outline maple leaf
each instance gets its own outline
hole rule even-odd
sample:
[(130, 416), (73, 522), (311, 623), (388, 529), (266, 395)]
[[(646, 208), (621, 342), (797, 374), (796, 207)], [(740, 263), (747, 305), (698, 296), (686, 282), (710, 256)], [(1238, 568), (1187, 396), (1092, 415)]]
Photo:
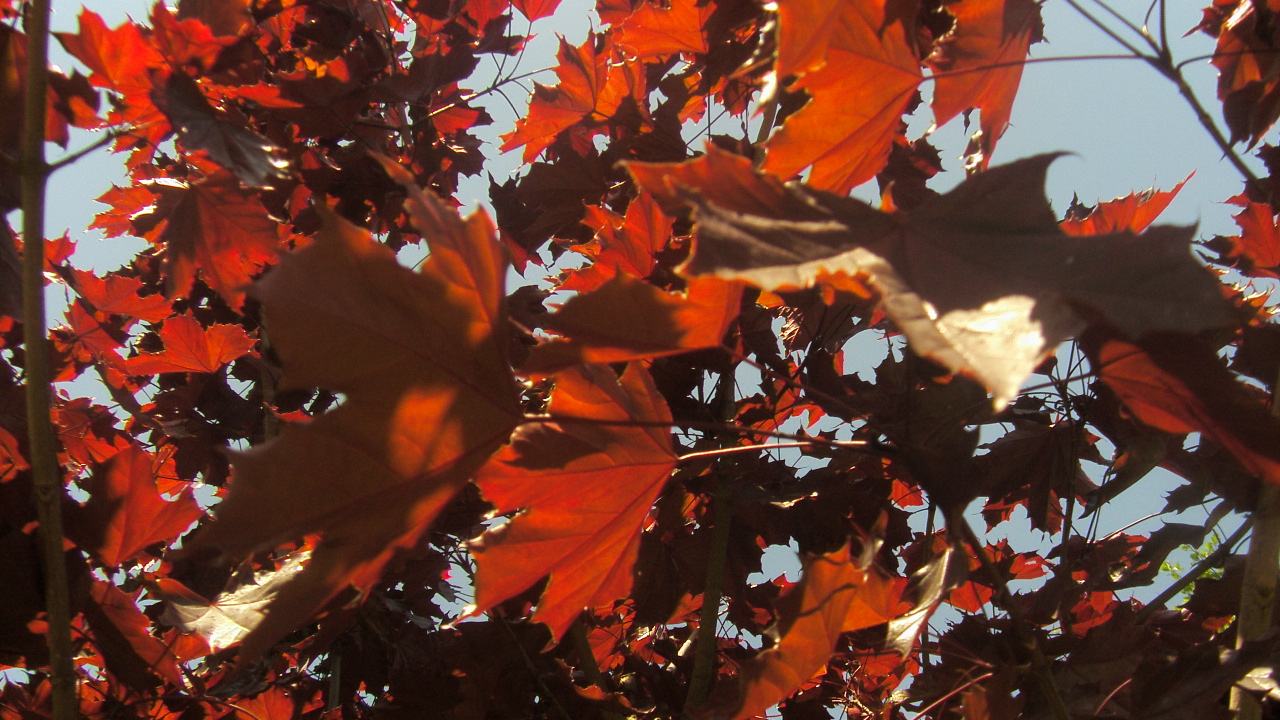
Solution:
[(30, 469), (30, 465), (20, 451), (17, 439), (6, 429), (0, 426), (0, 483), (8, 482), (16, 478), (19, 472)]
[(787, 118), (781, 129), (768, 140), (764, 168), (787, 179), (812, 165), (809, 182), (816, 187), (842, 194), (870, 179), (885, 166), (895, 138), (901, 133), (901, 118), (922, 79), (917, 53), (905, 23), (915, 10), (905, 11), (903, 0), (785, 0), (778, 5), (778, 76), (801, 73), (793, 88), (807, 92), (811, 98), (805, 106)]
[(167, 319), (158, 334), (166, 349), (159, 353), (147, 353), (128, 359), (125, 363), (125, 370), (136, 375), (152, 375), (169, 372), (191, 372), (212, 373), (217, 372), (229, 362), (252, 352), (256, 339), (249, 336), (240, 325), (215, 324), (206, 328), (189, 313)]
[(146, 96), (152, 88), (149, 69), (163, 67), (164, 59), (144, 37), (136, 24), (128, 20), (113, 30), (108, 28), (101, 16), (85, 8), (78, 17), (79, 32), (75, 34), (67, 33), (54, 33), (66, 51), (80, 61), (92, 71), (90, 82), (97, 86), (106, 88), (127, 96)]
[(143, 288), (142, 280), (112, 273), (102, 279), (89, 271), (72, 269), (76, 292), (98, 312), (123, 315), (154, 323), (159, 322), (172, 314), (172, 309), (168, 300), (161, 295), (140, 296), (137, 292)]
[(573, 250), (593, 258), (593, 262), (583, 269), (571, 271), (566, 279), (558, 285), (559, 289), (583, 292), (595, 289), (608, 279), (621, 272), (639, 278), (648, 278), (657, 263), (655, 255), (666, 247), (672, 236), (672, 220), (662, 212), (650, 194), (642, 192), (627, 208), (625, 218), (601, 206), (588, 206), (583, 223), (595, 230), (597, 239), (589, 246), (572, 246)]
[(1280, 266), (1280, 225), (1273, 210), (1269, 204), (1243, 201), (1246, 206), (1232, 218), (1241, 229), (1240, 235), (1227, 238), (1231, 244), (1231, 256), (1239, 259), (1237, 265), (1243, 274), (1250, 277), (1277, 277), (1277, 270)]
[[(752, 188), (753, 195), (786, 194), (764, 203), (764, 214), (727, 210), (700, 195), (701, 187), (683, 185), (680, 173), (665, 178), (661, 168), (651, 167), (636, 177), (652, 192), (670, 195), (676, 187), (696, 209), (697, 243), (686, 273), (746, 280), (766, 290), (809, 287), (835, 274), (864, 279), (881, 294), (880, 306), (906, 336), (916, 353), (981, 380), (993, 394), (996, 408), (1003, 408), (1017, 393), (1024, 379), (1062, 342), (1084, 328), (1087, 320), (1076, 307), (1100, 314), (1131, 338), (1163, 330), (1194, 332), (1237, 325), (1235, 310), (1222, 295), (1217, 281), (1190, 254), (1191, 229), (1161, 226), (1138, 236), (1128, 232), (1075, 238), (1060, 231), (1043, 190), (1046, 171), (1056, 155), (1042, 155), (994, 168), (970, 178), (945, 195), (925, 201), (907, 217), (882, 213), (859, 201), (762, 177)], [(686, 171), (688, 177), (711, 176)]]
[(226, 589), (211, 602), (172, 578), (159, 578), (148, 585), (154, 594), (165, 602), (163, 620), (186, 633), (198, 634), (213, 652), (219, 652), (238, 643), (262, 622), (266, 610), (279, 591), (300, 573), (311, 554), (307, 551), (298, 551), (285, 557), (278, 567), (249, 574), (233, 576)]
[(242, 188), (236, 178), (226, 171), (220, 171), (188, 186), (174, 198), (162, 194), (161, 199), (173, 204), (168, 210), (164, 227), (159, 234), (159, 240), (168, 244), (165, 265), (168, 292), (171, 297), (184, 295), (191, 287), (198, 269), (204, 282), (224, 297), (233, 308), (239, 308), (243, 302), (245, 288), (254, 274), (276, 259), (284, 230), (281, 225), (270, 217), (258, 198)]
[(117, 567), (135, 557), (149, 545), (174, 539), (195, 524), (204, 514), (189, 488), (182, 489), (172, 501), (162, 498), (156, 483), (157, 468), (162, 465), (154, 455), (132, 443), (114, 454), (104, 471), (96, 473), (82, 485), (90, 496), (88, 502), (71, 512), (73, 522), (69, 523), (69, 534), (81, 548), (95, 555), (106, 566)]
[(619, 25), (620, 35), (616, 41), (619, 46), (629, 49), (641, 60), (662, 58), (677, 53), (689, 53), (706, 54), (709, 48), (703, 28), (717, 7), (713, 3), (694, 0), (674, 0), (666, 8), (645, 0)]
[(152, 678), (153, 673), (173, 685), (183, 687), (185, 682), (173, 651), (150, 633), (151, 621), (137, 607), (137, 593), (128, 595), (110, 583), (94, 579), (89, 592), (89, 600), (85, 612), (97, 646), (111, 672), (139, 692), (152, 691), (156, 683)]
[(739, 312), (743, 284), (712, 278), (693, 278), (685, 295), (669, 293), (626, 274), (618, 274), (594, 291), (573, 297), (540, 324), (565, 338), (551, 340), (533, 348), (529, 359), (521, 367), (522, 372), (545, 374), (577, 364), (589, 362), (606, 363), (665, 356), (705, 348), (719, 346)]
[(1106, 202), (1101, 202), (1081, 217), (1075, 217), (1069, 209), (1068, 217), (1059, 224), (1068, 235), (1096, 235), (1127, 231), (1141, 234), (1168, 206), (1194, 174), (1194, 172), (1169, 191), (1157, 191), (1153, 188), (1141, 193), (1131, 193), (1125, 197)]
[(1207, 10), (1205, 21), (1198, 28), (1218, 38), (1212, 62), (1219, 71), (1218, 96), (1222, 100), (1224, 117), (1231, 132), (1232, 143), (1247, 139), (1250, 145), (1256, 144), (1280, 116), (1280, 64), (1277, 60), (1280, 45), (1277, 41), (1277, 21), (1272, 2), (1260, 4), (1250, 1), (1242, 1), (1234, 3), (1215, 2), (1211, 10), (1216, 11), (1220, 5), (1227, 9), (1220, 14)]
[(840, 635), (889, 622), (897, 613), (901, 591), (900, 583), (884, 576), (872, 566), (876, 544), (870, 542), (856, 560), (848, 546), (830, 554), (806, 558), (803, 564), (803, 578), (777, 604), (778, 623), (768, 632), (777, 640), (774, 645), (743, 665), (739, 671), (735, 687), (718, 688), (711, 703), (698, 710), (699, 717), (722, 717), (740, 720), (764, 714), (767, 709), (790, 696), (806, 682), (820, 672), (834, 651)]
[(1268, 411), (1265, 398), (1260, 392), (1238, 382), (1209, 346), (1196, 337), (1173, 332), (1155, 334), (1134, 342), (1103, 330), (1082, 335), (1081, 344), (1102, 379), (1124, 403), (1129, 412), (1140, 421), (1162, 431), (1178, 434), (1200, 432), (1226, 448), (1249, 472), (1272, 483), (1280, 483), (1280, 424)]
[(932, 105), (936, 126), (941, 126), (965, 110), (976, 107), (981, 113), (981, 138), (978, 142), (981, 168), (986, 168), (996, 143), (1007, 127), (1030, 45), (1044, 40), (1040, 5), (1032, 0), (961, 0), (944, 6), (956, 18), (952, 30), (942, 38), (928, 62), (935, 74)]
[(560, 83), (553, 87), (536, 84), (527, 115), (518, 121), (514, 131), (503, 136), (502, 153), (524, 145), (523, 162), (530, 163), (553, 142), (558, 134), (588, 117), (598, 120), (604, 120), (614, 115), (625, 99), (643, 93), (644, 75), (637, 73), (637, 64), (621, 60), (610, 51), (597, 51), (598, 38), (592, 34), (581, 47), (574, 48), (562, 37), (555, 71)]
[(512, 3), (528, 20), (533, 21), (552, 15), (560, 4), (560, 0), (516, 0)]
[(164, 113), (176, 131), (182, 145), (188, 152), (203, 151), (215, 162), (231, 172), (247, 186), (257, 188), (272, 187), (277, 181), (290, 177), (289, 161), (283, 156), (284, 151), (266, 138), (249, 129), (237, 126), (216, 111), (194, 80), (184, 73), (173, 73), (153, 97), (155, 103)]
[[(282, 589), (270, 605), (266, 619), (243, 640), (241, 661), (252, 660), (347, 585), (368, 589), (397, 548), (413, 545), (443, 505), (509, 436), (521, 416), (516, 389), (506, 358), (502, 249), (483, 213), (444, 224), (445, 233), (424, 233), (432, 252), (417, 274), (398, 264), (392, 251), (373, 241), (368, 233), (318, 206), (323, 225), (312, 244), (287, 258), (254, 288), (285, 370), (281, 388), (325, 387), (347, 395), (344, 405), (304, 425), (289, 425), (271, 442), (236, 457), (230, 491), (214, 523), (195, 538), (189, 547), (215, 547), (236, 557), (313, 532), (323, 537), (306, 568)], [(454, 216), (429, 194), (415, 196), (437, 219)]]
[[(478, 472), (475, 481), (498, 514), (522, 511), (499, 529), (487, 532), (472, 548), (477, 563), (475, 608), (468, 612), (478, 614), (532, 586), (546, 574), (551, 576), (532, 617), (547, 624), (558, 639), (584, 609), (609, 604), (631, 593), (631, 570), (636, 561), (643, 522), (676, 463), (668, 427), (627, 427), (625, 423), (671, 423), (671, 414), (644, 367), (632, 362), (618, 379), (606, 365), (587, 365), (558, 374), (548, 410), (550, 421), (522, 426), (506, 447)], [(556, 421), (555, 417), (580, 418), (586, 422)], [(588, 421), (619, 423), (612, 426)]]

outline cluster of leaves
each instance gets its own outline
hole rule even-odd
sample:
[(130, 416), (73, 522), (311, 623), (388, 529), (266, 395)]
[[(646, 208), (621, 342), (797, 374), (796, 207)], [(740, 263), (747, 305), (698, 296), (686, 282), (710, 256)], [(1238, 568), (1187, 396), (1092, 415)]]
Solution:
[[(1193, 257), (1193, 230), (1149, 225), (1179, 190), (1133, 195), (1056, 218), (1042, 190), (1050, 155), (990, 166), (1041, 19), (1032, 0), (674, 0), (598, 0), (600, 28), (578, 45), (561, 40), (553, 85), (535, 85), (528, 110), (496, 150), (523, 150), (523, 174), (489, 189), (496, 218), (454, 210), (460, 179), (485, 171), (482, 101), (518, 78), (472, 88), (484, 56), (519, 57), (528, 38), (508, 33), (513, 20), (553, 17), (557, 0), (185, 0), (111, 29), (89, 9), (59, 41), (90, 73), (53, 78), (49, 140), (66, 142), (68, 125), (101, 130), (128, 164), (130, 184), (106, 192), (94, 227), (150, 243), (122, 269), (100, 275), (80, 268), (70, 239), (46, 243), (46, 274), (71, 300), (54, 338), (58, 382), (93, 374), (114, 404), (55, 395), (81, 714), (88, 718), (673, 717), (830, 716), (1010, 718), (1017, 716), (1216, 717), (1224, 690), (1273, 657), (1275, 638), (1229, 654), (1240, 573), (1200, 582), (1183, 609), (1144, 608), (1124, 591), (1153, 583), (1171, 549), (1202, 543), (1209, 528), (1171, 523), (1150, 534), (1083, 535), (1072, 521), (1102, 508), (1158, 465), (1185, 477), (1166, 512), (1217, 502), (1214, 518), (1254, 509), (1262, 482), (1280, 482), (1280, 426), (1267, 409), (1280, 364), (1280, 339), (1264, 299), (1227, 284)], [(0, 318), (0, 717), (47, 717), (51, 695), (24, 400), (22, 324)], [(1249, 1), (1219, 0), (1201, 28), (1217, 36), (1228, 122), (1235, 138), (1259, 142), (1277, 118), (1274, 14)], [(1238, 194), (1240, 234), (1198, 246), (1215, 267), (1262, 279), (1280, 274), (1280, 149), (1261, 148), (1271, 173)], [(928, 80), (936, 124), (979, 112), (964, 181), (944, 195), (927, 185), (942, 168), (935, 148), (905, 131)], [(26, 44), (13, 0), (0, 0), (0, 152), (17, 148)], [(964, 512), (977, 499), (989, 531), (1017, 516), (1057, 538), (1045, 555), (974, 533)], [(760, 579), (765, 548), (792, 545), (803, 554), (800, 579)], [(886, 346), (878, 367), (848, 372), (847, 346)], [(696, 141), (705, 118), (737, 117), (742, 131)], [(0, 166), (0, 202), (17, 207), (13, 165)], [(846, 196), (872, 178), (882, 190), (879, 208)], [(1082, 469), (1082, 461), (1108, 468), (1099, 488)], [(6, 225), (0, 261), (20, 251)], [(515, 274), (548, 280), (507, 292)]]

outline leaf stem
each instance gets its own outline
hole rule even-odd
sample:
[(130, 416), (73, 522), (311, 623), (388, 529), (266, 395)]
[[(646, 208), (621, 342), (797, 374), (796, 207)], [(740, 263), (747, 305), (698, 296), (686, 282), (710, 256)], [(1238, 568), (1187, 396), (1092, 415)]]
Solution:
[(590, 643), (588, 634), (580, 615), (570, 626), (568, 634), (575, 652), (579, 657), (580, 668), (589, 683), (603, 690), (602, 681), (602, 674), (597, 663)]
[(713, 506), (712, 531), (702, 605), (694, 648), (694, 663), (684, 706), (684, 717), (692, 717), (692, 712), (704, 702), (709, 694), (715, 671), (715, 662), (718, 655), (717, 631), (733, 512), (732, 492), (727, 481), (722, 475), (717, 480)]

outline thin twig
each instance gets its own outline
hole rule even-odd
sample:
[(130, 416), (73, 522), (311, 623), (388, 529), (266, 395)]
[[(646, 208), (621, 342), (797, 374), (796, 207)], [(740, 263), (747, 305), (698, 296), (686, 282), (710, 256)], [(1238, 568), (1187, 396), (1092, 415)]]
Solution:
[(993, 672), (988, 672), (962, 684), (934, 701), (920, 710), (915, 717), (922, 717), (931, 710), (951, 698), (978, 683), (994, 676)]
[[(797, 441), (791, 442), (760, 444), (745, 446), (736, 446), (689, 453), (679, 456), (676, 461), (683, 463), (697, 459), (715, 458), (740, 453), (768, 451), (777, 449), (811, 447), (818, 443), (810, 441)], [(829, 441), (834, 446), (848, 448), (867, 448), (870, 443), (866, 441)], [(832, 446), (826, 443), (821, 443), (825, 446)]]
[(1052, 669), (1029, 624), (1008, 587), (1003, 576), (995, 566), (985, 547), (961, 512), (955, 512), (948, 520), (949, 526), (959, 531), (964, 541), (970, 545), (993, 584), (998, 605), (1009, 615), (1015, 634), (1031, 657), (1033, 673), (1042, 695), (1048, 703), (1055, 720), (1070, 720), (1070, 714), (1052, 676)]
[(23, 223), (23, 305), (26, 395), (30, 458), (39, 523), (39, 532), (45, 582), (45, 604), (54, 720), (75, 720), (78, 716), (77, 677), (72, 657), (70, 597), (63, 545), (63, 527), (61, 510), (64, 494), (50, 414), (51, 366), (44, 301), (45, 207), (48, 172), (44, 150), (48, 75), (48, 51), (50, 0), (34, 0), (26, 5), (25, 28), (28, 38), (27, 72), (24, 102), (22, 152), (19, 167), (22, 195)]

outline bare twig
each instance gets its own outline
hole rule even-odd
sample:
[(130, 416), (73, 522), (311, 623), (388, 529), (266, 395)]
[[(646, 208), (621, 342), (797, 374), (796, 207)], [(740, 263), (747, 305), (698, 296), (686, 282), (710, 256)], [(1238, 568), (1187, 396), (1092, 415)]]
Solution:
[(1052, 676), (1052, 669), (1035, 635), (1008, 587), (1003, 576), (995, 566), (988, 553), (985, 544), (977, 536), (972, 527), (960, 512), (954, 512), (948, 519), (948, 525), (957, 531), (979, 559), (984, 570), (991, 580), (995, 591), (994, 598), (1001, 609), (1008, 613), (1016, 636), (1030, 656), (1034, 676), (1042, 694), (1056, 720), (1070, 720), (1070, 714)]

